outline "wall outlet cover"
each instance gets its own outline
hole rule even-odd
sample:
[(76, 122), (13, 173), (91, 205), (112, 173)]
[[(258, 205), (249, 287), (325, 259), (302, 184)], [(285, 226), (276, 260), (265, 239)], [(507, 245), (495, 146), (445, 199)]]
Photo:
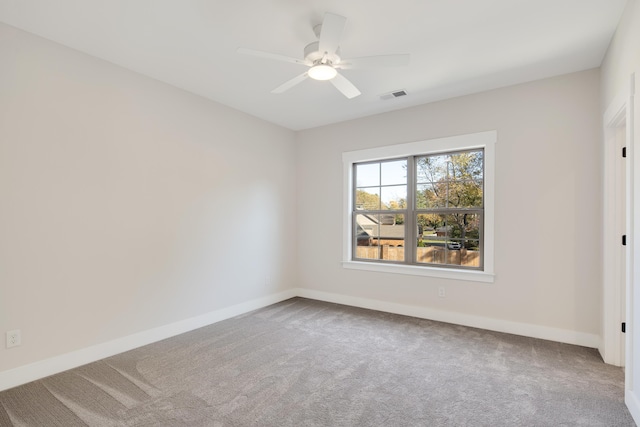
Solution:
[(21, 345), (21, 331), (19, 330), (12, 330), (6, 332), (6, 347), (9, 348), (15, 347)]

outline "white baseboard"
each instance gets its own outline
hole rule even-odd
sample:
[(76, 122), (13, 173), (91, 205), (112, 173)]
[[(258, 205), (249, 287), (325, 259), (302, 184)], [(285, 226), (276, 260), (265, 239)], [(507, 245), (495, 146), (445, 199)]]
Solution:
[[(0, 391), (14, 387), (108, 357), (168, 338), (273, 304), (296, 296), (323, 301), (398, 314), (525, 336), (594, 348), (601, 347), (601, 340), (597, 335), (535, 325), (437, 310), (429, 308), (405, 305), (364, 298), (343, 295), (300, 288), (295, 288), (272, 295), (256, 299), (170, 324), (134, 334), (2, 372), (0, 372)], [(638, 402), (634, 395), (628, 398), (634, 398), (633, 402)]]
[(625, 390), (625, 403), (636, 424), (640, 426), (640, 400), (636, 394), (633, 390)]
[(127, 336), (72, 352), (64, 354), (6, 371), (0, 373), (0, 391), (4, 390), (58, 373), (99, 360), (155, 342), (187, 332), (236, 316), (297, 296), (296, 290), (292, 289), (283, 292), (252, 300), (187, 319)]
[(297, 295), (301, 297), (346, 305), (421, 318), (495, 331), (559, 342), (594, 348), (600, 348), (601, 340), (598, 335), (573, 331), (537, 325), (529, 324), (452, 312), (438, 310), (429, 308), (392, 303), (376, 300), (318, 291), (308, 289), (296, 288)]

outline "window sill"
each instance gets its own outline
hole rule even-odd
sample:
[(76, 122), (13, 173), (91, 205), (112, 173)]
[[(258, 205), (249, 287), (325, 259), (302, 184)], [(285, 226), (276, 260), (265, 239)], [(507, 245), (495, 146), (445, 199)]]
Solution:
[(382, 264), (365, 262), (351, 261), (342, 261), (343, 268), (388, 273), (442, 278), (447, 279), (471, 281), (489, 283), (493, 283), (495, 274), (474, 270), (464, 270), (437, 268), (418, 266), (394, 264)]

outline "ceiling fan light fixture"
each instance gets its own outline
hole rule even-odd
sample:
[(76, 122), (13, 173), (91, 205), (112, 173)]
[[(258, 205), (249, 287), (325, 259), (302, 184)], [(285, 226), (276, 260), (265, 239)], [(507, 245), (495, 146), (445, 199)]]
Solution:
[(308, 76), (313, 79), (322, 81), (329, 80), (333, 79), (337, 74), (336, 69), (330, 65), (324, 64), (318, 64), (311, 67), (308, 71)]

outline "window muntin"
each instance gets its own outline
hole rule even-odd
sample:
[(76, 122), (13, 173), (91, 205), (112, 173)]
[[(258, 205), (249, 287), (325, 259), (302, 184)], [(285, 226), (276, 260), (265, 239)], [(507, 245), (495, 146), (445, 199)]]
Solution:
[[(354, 188), (352, 218), (352, 259), (358, 261), (401, 263), (422, 266), (483, 270), (484, 176), (484, 148), (468, 150), (409, 156), (405, 158), (353, 164)], [(415, 242), (408, 247), (406, 242)]]

